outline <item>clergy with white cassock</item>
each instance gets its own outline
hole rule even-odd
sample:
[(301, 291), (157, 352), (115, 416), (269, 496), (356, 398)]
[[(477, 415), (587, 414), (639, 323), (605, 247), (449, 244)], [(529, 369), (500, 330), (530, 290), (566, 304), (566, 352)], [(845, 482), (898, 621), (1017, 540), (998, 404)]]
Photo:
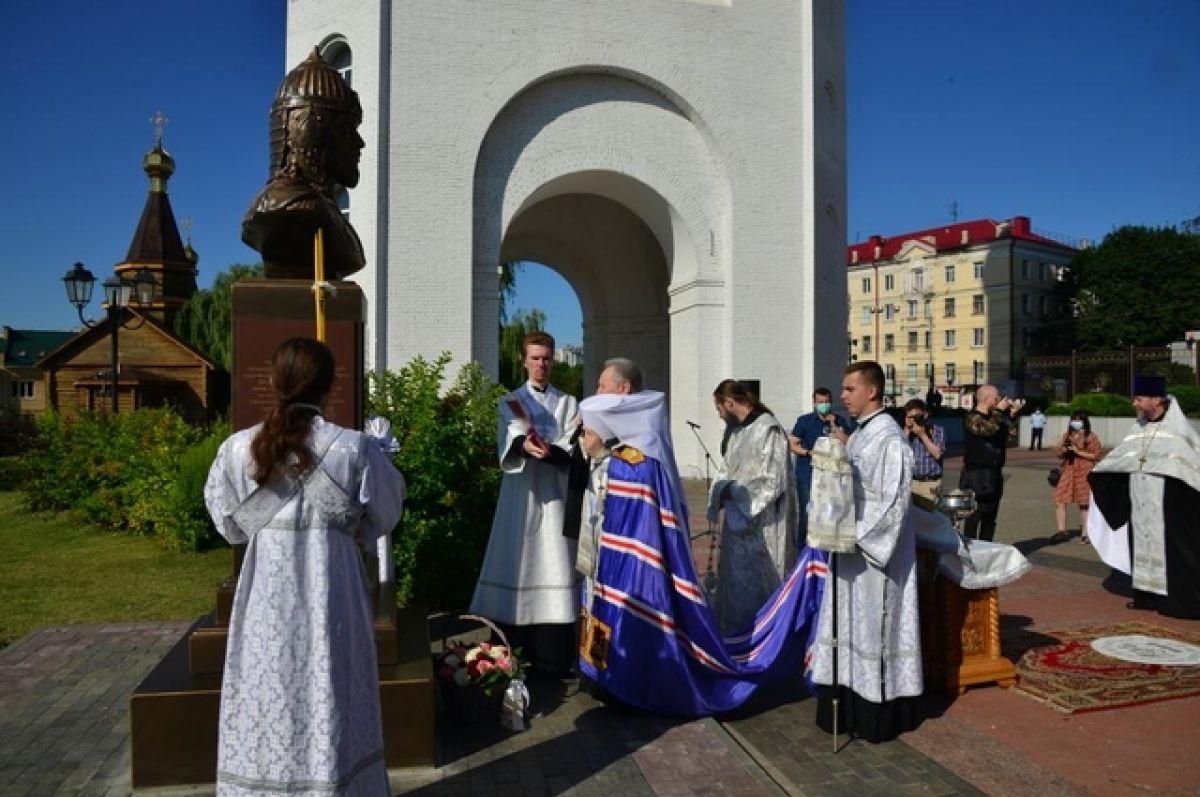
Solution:
[(831, 553), (831, 585), (824, 591), (812, 661), (812, 679), (818, 686), (817, 724), (826, 732), (843, 729), (868, 742), (883, 742), (915, 728), (921, 720), (920, 701), (923, 689), (916, 564), (916, 529), (909, 519), (912, 452), (898, 424), (883, 410), (884, 375), (877, 362), (861, 361), (849, 365), (843, 379), (841, 400), (859, 425), (847, 443), (854, 485), (856, 549), (851, 553)]
[(512, 646), (521, 649), (524, 660), (547, 671), (562, 673), (574, 667), (576, 644), (575, 625), (580, 604), (574, 568), (575, 542), (563, 535), (564, 505), (569, 457), (578, 409), (577, 400), (549, 384), (555, 340), (542, 330), (527, 334), (522, 344), (523, 363), (528, 376), (527, 382), (501, 399), (499, 410), (498, 451), (503, 478), (488, 545), (469, 611), (497, 621), (505, 629)]

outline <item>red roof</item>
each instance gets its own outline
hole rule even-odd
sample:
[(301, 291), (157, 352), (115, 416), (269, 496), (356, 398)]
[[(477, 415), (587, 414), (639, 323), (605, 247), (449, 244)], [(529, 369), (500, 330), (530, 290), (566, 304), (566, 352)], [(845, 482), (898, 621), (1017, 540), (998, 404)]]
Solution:
[(907, 242), (916, 240), (931, 245), (938, 251), (954, 249), (1007, 238), (1011, 238), (1038, 243), (1067, 251), (1075, 251), (1074, 247), (1032, 232), (1029, 216), (1016, 216), (1010, 220), (1000, 221), (989, 219), (980, 219), (888, 237), (875, 235), (865, 242), (849, 245), (847, 251), (847, 264), (855, 265), (893, 258)]

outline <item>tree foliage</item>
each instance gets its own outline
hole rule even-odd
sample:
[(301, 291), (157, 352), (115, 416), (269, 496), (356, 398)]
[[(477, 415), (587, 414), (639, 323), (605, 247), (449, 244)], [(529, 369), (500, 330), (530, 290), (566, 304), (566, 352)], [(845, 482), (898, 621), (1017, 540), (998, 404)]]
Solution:
[(264, 276), (262, 265), (234, 264), (226, 271), (218, 274), (211, 289), (200, 289), (183, 306), (174, 321), (174, 331), (182, 339), (226, 371), (232, 371), (232, 286), (242, 279)]
[(1200, 316), (1200, 234), (1168, 228), (1125, 226), (1110, 233), (1098, 247), (1081, 251), (1071, 260), (1067, 278), (1078, 309), (1077, 335), (1080, 348), (1109, 349), (1133, 346), (1160, 346), (1179, 339), (1184, 330), (1197, 327)]
[(407, 498), (404, 517), (394, 536), (398, 597), (403, 603), (416, 603), (432, 608), (457, 610), (465, 608), (471, 597), (487, 543), (500, 482), (496, 443), (499, 400), (505, 392), (486, 377), (478, 363), (467, 363), (448, 390), (442, 392), (451, 355), (445, 353), (432, 363), (418, 356), (399, 371), (368, 375), (368, 412), (388, 418), (400, 448), (394, 459), (407, 480)]

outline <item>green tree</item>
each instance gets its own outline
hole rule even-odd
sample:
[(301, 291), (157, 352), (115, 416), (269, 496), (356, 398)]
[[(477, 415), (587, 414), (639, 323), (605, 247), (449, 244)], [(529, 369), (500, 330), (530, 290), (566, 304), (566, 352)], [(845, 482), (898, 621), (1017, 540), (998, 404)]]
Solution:
[(228, 270), (217, 275), (211, 289), (200, 289), (184, 304), (174, 321), (174, 331), (182, 339), (228, 372), (232, 370), (232, 288), (235, 283), (243, 279), (263, 276), (262, 264), (232, 264)]
[(1185, 329), (1194, 328), (1200, 316), (1200, 292), (1195, 288), (1200, 282), (1200, 234), (1168, 228), (1126, 226), (1111, 232), (1097, 248), (1080, 251), (1070, 262), (1067, 278), (1078, 312), (1077, 334), (1080, 348), (1107, 349), (1131, 346), (1161, 346), (1178, 339)]

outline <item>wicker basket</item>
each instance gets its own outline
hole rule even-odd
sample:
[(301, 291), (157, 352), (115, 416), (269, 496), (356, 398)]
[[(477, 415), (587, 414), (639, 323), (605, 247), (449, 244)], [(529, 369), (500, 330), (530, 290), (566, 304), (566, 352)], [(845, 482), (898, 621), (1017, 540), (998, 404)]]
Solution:
[[(463, 686), (452, 683), (441, 682), (442, 701), (448, 717), (456, 723), (475, 723), (494, 722), (498, 720), (506, 689), (511, 679), (503, 678), (491, 683), (491, 694), (485, 693), (485, 688), (474, 684)], [(478, 621), (490, 628), (499, 638), (501, 642), (508, 650), (516, 665), (517, 660), (505, 635), (495, 624), (483, 617), (472, 615), (460, 615), (461, 619)]]

